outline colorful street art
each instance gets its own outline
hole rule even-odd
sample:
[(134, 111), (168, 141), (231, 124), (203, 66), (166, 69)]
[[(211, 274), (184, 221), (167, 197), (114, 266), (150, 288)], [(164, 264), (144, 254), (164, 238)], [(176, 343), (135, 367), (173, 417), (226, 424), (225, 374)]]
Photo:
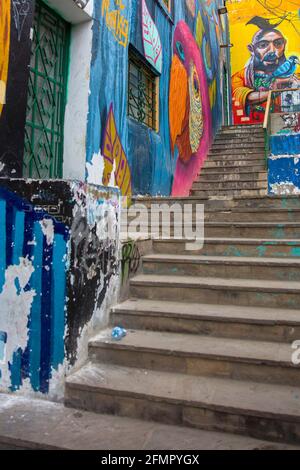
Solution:
[[(133, 195), (187, 196), (207, 156), (214, 135), (222, 124), (222, 85), (222, 72), (226, 54), (220, 48), (220, 41), (226, 42), (226, 31), (219, 17), (218, 8), (224, 2), (208, 0), (201, 2), (194, 0), (184, 0), (173, 2), (168, 13), (162, 0), (133, 0), (129, 3), (103, 0), (100, 9), (95, 10), (100, 26), (94, 29), (89, 106), (89, 119), (87, 133), (87, 174), (102, 175), (97, 184), (108, 184), (113, 172), (111, 150), (106, 154), (103, 138), (108, 127), (107, 111), (112, 103), (111, 120), (115, 122), (122, 151), (126, 157)], [(136, 96), (141, 98), (137, 104), (142, 110), (146, 105), (155, 109), (157, 126), (151, 128), (128, 114), (128, 48), (120, 48), (114, 34), (116, 21), (110, 21), (110, 12), (117, 10), (128, 17), (128, 41), (122, 45), (129, 45), (135, 57), (141, 64), (140, 68), (136, 66), (137, 73)], [(147, 97), (147, 78), (143, 78), (143, 65), (153, 72), (155, 82), (154, 97)], [(126, 191), (125, 176), (122, 193)], [(98, 173), (93, 167), (97, 164), (99, 169)], [(121, 11), (121, 5), (127, 5)]]
[(162, 54), (162, 46), (160, 38), (159, 33), (151, 16), (147, 7), (146, 0), (142, 0), (142, 17), (143, 39), (144, 53), (147, 60), (156, 68), (160, 74), (162, 70), (163, 61)]
[(69, 233), (64, 224), (60, 223), (44, 212), (35, 210), (33, 206), (10, 191), (0, 188), (0, 322), (1, 340), (0, 389), (16, 391), (21, 388), (24, 382), (28, 382), (33, 390), (45, 393), (49, 392), (49, 381), (64, 360), (65, 308), (66, 286), (66, 267), (65, 260)]
[(102, 152), (104, 159), (104, 169), (103, 180), (102, 182), (104, 186), (108, 186), (111, 180), (112, 171), (114, 172), (115, 182), (118, 188), (120, 188), (122, 196), (130, 198), (132, 194), (131, 181), (131, 174), (127, 158), (117, 131), (113, 109), (113, 105), (111, 105), (109, 111), (106, 125), (104, 133)]
[(228, 4), (230, 22), (232, 49), (232, 87), (234, 123), (239, 124), (249, 124), (263, 121), (269, 90), (296, 88), (300, 86), (299, 72), (300, 58), (299, 36), (300, 32), (300, 24), (297, 3), (290, 0), (282, 0), (279, 5), (276, 0), (244, 0), (238, 3), (233, 0)]
[(173, 46), (174, 55), (172, 60), (170, 84), (169, 103), (170, 127), (171, 146), (173, 154), (176, 144), (179, 153), (172, 192), (172, 196), (181, 195), (187, 183), (186, 179), (195, 178), (207, 154), (212, 136), (212, 123), (208, 84), (201, 54), (196, 42), (187, 24), (181, 20), (177, 25), (174, 35)]
[(122, 46), (126, 48), (128, 44), (129, 36), (129, 23), (127, 19), (123, 14), (127, 7), (122, 3), (126, 0), (115, 0), (114, 3), (116, 8), (111, 10), (110, 5), (110, 0), (102, 0), (102, 15), (105, 19), (106, 24), (107, 28), (111, 31), (116, 41)]
[(8, 72), (9, 59), (10, 45), (10, 35), (11, 13), (11, 4), (10, 0), (3, 0), (0, 5), (0, 52), (1, 50), (0, 58), (0, 118), (2, 112), (3, 106), (6, 102), (6, 91)]

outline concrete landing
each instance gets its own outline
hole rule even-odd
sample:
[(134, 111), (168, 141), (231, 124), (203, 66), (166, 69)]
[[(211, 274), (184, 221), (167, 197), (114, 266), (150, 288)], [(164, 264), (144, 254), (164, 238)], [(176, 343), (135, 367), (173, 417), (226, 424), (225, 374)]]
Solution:
[(216, 432), (210, 432), (174, 426), (164, 425), (132, 419), (109, 416), (68, 409), (62, 405), (34, 399), (26, 399), (22, 397), (0, 394), (0, 450), (30, 449), (45, 450), (176, 450), (298, 450), (300, 447), (294, 447), (282, 444), (273, 443), (235, 435)]

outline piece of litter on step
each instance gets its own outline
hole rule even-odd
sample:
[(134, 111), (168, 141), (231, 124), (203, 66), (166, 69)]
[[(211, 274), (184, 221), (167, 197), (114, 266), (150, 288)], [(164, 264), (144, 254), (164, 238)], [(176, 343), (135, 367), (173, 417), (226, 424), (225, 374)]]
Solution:
[(112, 332), (112, 335), (111, 335), (114, 340), (119, 341), (124, 338), (127, 334), (127, 332), (124, 328), (120, 327), (115, 327)]

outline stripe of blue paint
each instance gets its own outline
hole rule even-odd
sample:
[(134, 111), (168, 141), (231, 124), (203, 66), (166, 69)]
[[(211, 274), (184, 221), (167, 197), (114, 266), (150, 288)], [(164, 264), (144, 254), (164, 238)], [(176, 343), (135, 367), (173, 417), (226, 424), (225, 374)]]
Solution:
[(35, 222), (34, 227), (34, 233), (35, 243), (32, 248), (33, 264), (34, 271), (30, 281), (30, 288), (35, 290), (36, 294), (33, 300), (29, 322), (29, 340), (28, 344), (29, 352), (29, 372), (32, 388), (36, 391), (40, 391), (40, 378), (41, 346), (41, 304), (42, 282), (43, 245), (44, 236), (43, 235), (41, 226), (39, 222)]
[(45, 236), (44, 238), (43, 262), (42, 271), (42, 290), (41, 313), (41, 359), (40, 382), (40, 391), (43, 393), (48, 393), (49, 389), (49, 381), (51, 373), (51, 338), (52, 334), (51, 329), (51, 285), (52, 271), (53, 249), (53, 245), (48, 245)]
[(13, 361), (9, 365), (11, 380), (11, 391), (15, 391), (20, 389), (22, 385), (21, 365), (22, 363), (22, 350), (20, 347), (18, 350), (13, 353)]
[(65, 262), (64, 258), (66, 254), (66, 243), (62, 235), (56, 235), (54, 240), (53, 255), (52, 278), (52, 323), (51, 358), (51, 362), (54, 369), (58, 369), (58, 366), (63, 363), (64, 357), (64, 343), (65, 321), (65, 301), (66, 279)]
[(20, 261), (19, 262), (20, 259), (23, 255), (24, 233), (25, 223), (25, 213), (23, 212), (17, 211), (15, 215), (15, 228), (13, 236), (13, 257), (12, 264), (17, 265), (18, 265)]
[(0, 200), (0, 293), (1, 293), (5, 281), (6, 259), (6, 201), (2, 200)]
[(14, 239), (15, 225), (15, 221), (16, 209), (10, 201), (7, 205), (6, 210), (6, 267), (7, 267), (13, 264), (13, 250), (14, 246), (13, 245)]

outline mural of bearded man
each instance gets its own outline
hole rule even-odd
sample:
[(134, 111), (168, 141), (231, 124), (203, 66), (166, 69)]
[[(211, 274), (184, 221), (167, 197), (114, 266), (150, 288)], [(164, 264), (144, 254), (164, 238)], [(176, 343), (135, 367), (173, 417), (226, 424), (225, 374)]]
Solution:
[(287, 58), (286, 53), (287, 40), (280, 31), (276, 28), (279, 24), (273, 25), (266, 19), (255, 16), (246, 24), (253, 24), (260, 28), (254, 36), (251, 43), (248, 47), (251, 57), (244, 69), (233, 75), (232, 80), (234, 113), (235, 123), (246, 122), (262, 122), (264, 118), (265, 107), (269, 91), (272, 90), (290, 88), (296, 88), (300, 86), (300, 81), (295, 74), (297, 67), (300, 63), (298, 57), (293, 55)]
[(11, 3), (10, 0), (1, 0), (0, 5), (0, 118), (2, 112), (3, 106), (6, 101), (6, 88), (8, 72), (10, 42), (11, 7)]

